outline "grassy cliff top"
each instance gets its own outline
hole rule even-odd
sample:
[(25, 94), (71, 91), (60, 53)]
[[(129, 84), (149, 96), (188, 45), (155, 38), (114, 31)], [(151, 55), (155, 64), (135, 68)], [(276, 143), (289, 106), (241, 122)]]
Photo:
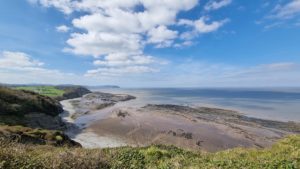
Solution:
[(250, 168), (280, 168), (293, 169), (300, 168), (300, 135), (292, 135), (280, 141), (270, 148), (264, 149), (246, 149), (238, 148), (216, 153), (209, 153), (185, 151), (172, 146), (153, 146), (141, 148), (130, 148), (130, 147), (106, 149), (89, 149), (77, 148), (57, 147), (45, 145), (46, 146), (37, 146), (14, 143), (9, 143), (1, 142), (0, 147), (0, 168), (65, 168), (83, 168), (87, 169), (106, 168), (122, 168), (126, 169), (133, 168), (139, 169), (144, 168), (167, 168), (179, 168), (226, 168), (231, 169)]
[(43, 113), (48, 115), (55, 116), (62, 112), (63, 111), (59, 103), (59, 102), (52, 98), (46, 96), (40, 95), (34, 92), (25, 90), (17, 90), (4, 87), (0, 87), (0, 115), (9, 115), (22, 116), (26, 114), (33, 113)]
[(57, 100), (71, 99), (75, 98), (80, 97), (88, 93), (90, 93), (90, 91), (84, 87), (80, 86), (72, 85), (63, 85), (59, 86), (13, 86), (14, 89), (30, 91), (34, 92), (41, 95), (46, 96), (53, 98)]
[(51, 86), (23, 86), (19, 87), (16, 87), (16, 89), (21, 90), (33, 91), (34, 92), (45, 96), (54, 97), (62, 96), (64, 93), (64, 91), (56, 88), (57, 87)]

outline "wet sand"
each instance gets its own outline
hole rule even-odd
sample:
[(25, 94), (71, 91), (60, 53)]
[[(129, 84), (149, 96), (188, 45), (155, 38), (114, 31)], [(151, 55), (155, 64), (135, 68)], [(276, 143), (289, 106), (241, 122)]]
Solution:
[[(76, 104), (72, 104), (72, 101), (63, 101), (64, 108), (71, 113), (63, 119), (70, 119), (75, 112), (79, 113), (78, 119), (72, 122), (78, 126), (83, 126), (79, 132), (68, 131), (76, 141), (78, 141), (85, 147), (93, 148), (98, 147), (115, 147), (127, 145), (132, 146), (145, 146), (153, 144), (158, 144), (173, 145), (187, 149), (196, 150), (202, 150), (212, 152), (237, 147), (255, 147), (259, 148), (271, 146), (277, 140), (289, 134), (296, 133), (300, 133), (300, 125), (296, 123), (278, 122), (274, 121), (249, 118), (235, 111), (211, 108), (194, 108), (185, 106), (171, 105), (149, 105), (142, 107), (134, 107), (118, 106), (120, 99), (113, 106), (105, 107), (100, 110), (93, 109), (94, 105), (90, 104), (83, 110), (90, 109), (88, 114), (81, 113), (82, 107), (81, 103), (87, 103), (82, 97), (81, 101)], [(97, 103), (99, 105), (99, 96)], [(106, 99), (106, 103), (110, 101)]]

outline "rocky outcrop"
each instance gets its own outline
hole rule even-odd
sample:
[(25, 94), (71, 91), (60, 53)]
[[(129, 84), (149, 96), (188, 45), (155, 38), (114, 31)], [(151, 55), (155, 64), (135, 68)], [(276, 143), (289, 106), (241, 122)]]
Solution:
[(71, 99), (82, 97), (82, 96), (87, 94), (90, 93), (91, 93), (91, 91), (81, 86), (56, 86), (56, 88), (62, 90), (66, 92), (61, 96), (57, 97), (56, 99), (60, 101), (62, 100), (66, 100)]
[(91, 114), (105, 108), (107, 108), (115, 105), (116, 103), (130, 100), (135, 98), (134, 96), (123, 94), (114, 94), (98, 92), (94, 92), (92, 93), (86, 94), (86, 95), (80, 98), (72, 100), (70, 102), (73, 107), (75, 111), (75, 113), (71, 115), (72, 119), (75, 119), (79, 117), (84, 115)]
[(243, 125), (248, 126), (259, 126), (268, 128), (275, 129), (298, 134), (300, 133), (300, 123), (294, 122), (286, 122), (263, 119), (262, 119), (251, 117), (249, 117), (232, 110), (228, 110), (216, 108), (201, 107), (197, 108), (190, 107), (186, 106), (174, 105), (156, 105), (150, 104), (143, 107), (143, 108), (151, 110), (164, 110), (166, 111), (170, 110), (184, 114), (190, 114), (194, 115), (197, 119), (202, 119), (202, 120), (215, 122), (222, 123), (227, 123), (227, 124), (231, 123)]
[(115, 102), (126, 101), (134, 99), (136, 99), (136, 97), (130, 95), (122, 94), (116, 94), (106, 93), (98, 92), (94, 92), (86, 96), (85, 97), (86, 100), (97, 100), (97, 99), (99, 100), (111, 102)]

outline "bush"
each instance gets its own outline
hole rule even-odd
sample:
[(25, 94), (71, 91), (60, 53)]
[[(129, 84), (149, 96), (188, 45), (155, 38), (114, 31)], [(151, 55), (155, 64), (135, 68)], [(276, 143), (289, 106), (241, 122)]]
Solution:
[(42, 146), (26, 145), (1, 142), (0, 147), (0, 168), (61, 168), (65, 169), (72, 168), (83, 168), (87, 169), (106, 168), (128, 169), (155, 168), (166, 169), (170, 168), (174, 169), (191, 168), (225, 168), (232, 169), (273, 168), (293, 169), (300, 168), (300, 135), (293, 135), (282, 140), (270, 148), (264, 149), (246, 149), (238, 148), (216, 153), (193, 152), (180, 149), (173, 146), (158, 146), (154, 145), (149, 147), (139, 148), (132, 148), (128, 147), (120, 148), (98, 149), (69, 148), (65, 147), (55, 147), (46, 145)]

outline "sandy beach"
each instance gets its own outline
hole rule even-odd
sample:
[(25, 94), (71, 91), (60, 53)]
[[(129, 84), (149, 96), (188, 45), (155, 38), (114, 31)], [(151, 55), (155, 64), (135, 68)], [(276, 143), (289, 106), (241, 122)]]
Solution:
[[(73, 139), (88, 148), (130, 146), (145, 146), (155, 144), (174, 145), (183, 148), (193, 150), (202, 150), (212, 152), (237, 147), (252, 147), (261, 148), (270, 146), (279, 139), (289, 134), (300, 132), (300, 124), (291, 122), (282, 122), (252, 118), (243, 115), (239, 112), (214, 108), (200, 107), (193, 107), (174, 105), (148, 105), (141, 107), (136, 107), (126, 106), (125, 102), (135, 98), (128, 95), (112, 95), (100, 93), (93, 93), (77, 99), (61, 101), (65, 111), (62, 117), (67, 122), (75, 125), (70, 127), (66, 133)], [(121, 102), (123, 106), (119, 106)]]

